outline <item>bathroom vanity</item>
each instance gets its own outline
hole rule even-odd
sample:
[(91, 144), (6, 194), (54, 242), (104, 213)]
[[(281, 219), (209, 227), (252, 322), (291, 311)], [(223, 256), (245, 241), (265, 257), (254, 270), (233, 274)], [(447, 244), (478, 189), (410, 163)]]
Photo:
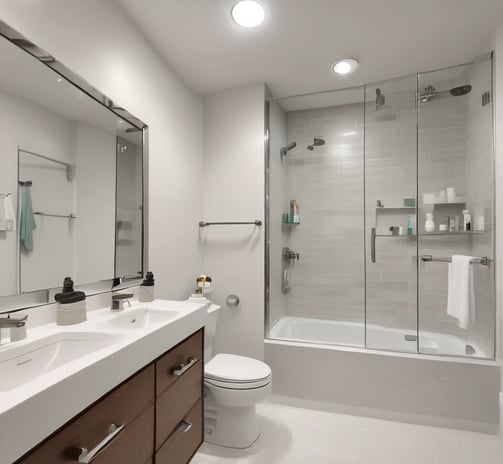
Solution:
[[(131, 307), (119, 312), (104, 308), (88, 312), (88, 320), (71, 328), (48, 324), (32, 329), (25, 340), (0, 346), (0, 363), (7, 369), (12, 381), (0, 381), (0, 464), (71, 463), (186, 464), (203, 441), (203, 344), (207, 310), (206, 305), (195, 303), (157, 300), (148, 304), (136, 302)], [(110, 338), (110, 345), (101, 345), (93, 352), (86, 353), (86, 343)], [(49, 346), (59, 346), (46, 359), (43, 351)], [(78, 353), (71, 359), (71, 341), (79, 347)], [(62, 350), (66, 352), (64, 361), (57, 362)]]
[(69, 422), (18, 462), (25, 464), (80, 462), (111, 463), (131, 463), (182, 464), (187, 463), (203, 441), (202, 411), (203, 365), (202, 359), (203, 345), (203, 329), (200, 329), (117, 387)]

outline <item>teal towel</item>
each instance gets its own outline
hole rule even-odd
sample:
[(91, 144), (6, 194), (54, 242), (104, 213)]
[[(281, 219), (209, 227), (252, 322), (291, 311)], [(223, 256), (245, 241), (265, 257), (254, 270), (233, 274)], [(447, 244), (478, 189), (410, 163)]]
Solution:
[(33, 211), (31, 193), (30, 187), (26, 186), (21, 186), (21, 208), (20, 231), (20, 240), (26, 251), (30, 252), (33, 251), (33, 231), (36, 227)]

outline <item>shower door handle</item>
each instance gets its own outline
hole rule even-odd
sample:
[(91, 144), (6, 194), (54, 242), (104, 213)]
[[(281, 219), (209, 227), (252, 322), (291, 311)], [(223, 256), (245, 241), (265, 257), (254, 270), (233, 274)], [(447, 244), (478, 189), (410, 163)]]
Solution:
[(374, 227), (372, 228), (371, 229), (371, 262), (374, 263), (376, 262), (376, 228)]

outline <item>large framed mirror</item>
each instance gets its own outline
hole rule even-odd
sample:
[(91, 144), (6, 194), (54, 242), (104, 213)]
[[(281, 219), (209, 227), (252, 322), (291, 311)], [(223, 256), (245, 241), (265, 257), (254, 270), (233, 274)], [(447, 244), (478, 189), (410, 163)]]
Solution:
[(76, 284), (88, 294), (110, 291), (113, 285), (134, 285), (142, 278), (146, 267), (145, 239), (146, 201), (147, 125), (113, 102), (44, 51), (0, 21), (0, 58), (2, 62), (0, 77), (0, 262), (0, 312), (51, 303), (66, 276), (71, 276)]

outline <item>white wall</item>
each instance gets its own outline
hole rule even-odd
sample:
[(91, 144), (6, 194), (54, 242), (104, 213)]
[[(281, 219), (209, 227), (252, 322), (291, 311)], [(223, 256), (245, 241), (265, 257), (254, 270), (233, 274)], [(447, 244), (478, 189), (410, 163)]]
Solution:
[[(73, 163), (73, 153), (75, 129), (71, 122), (54, 113), (11, 94), (0, 92), (0, 124), (3, 129), (0, 144), (2, 163), (0, 178), (1, 189), (5, 189), (5, 193), (12, 193), (13, 208), (17, 208), (18, 194), (18, 148), (45, 155), (63, 161)], [(73, 256), (63, 251), (57, 258), (57, 264), (49, 272), (45, 267), (47, 252), (57, 250), (58, 244), (67, 243), (67, 251), (72, 249), (73, 237), (71, 231), (64, 231), (53, 221), (49, 221), (36, 215), (37, 228), (34, 232), (34, 252), (22, 254), (22, 266), (24, 281), (21, 290), (26, 291), (47, 287), (47, 283), (61, 280), (58, 273), (63, 269), (65, 274), (73, 268)], [(64, 172), (52, 163), (23, 154), (20, 167), (21, 176), (28, 176), (27, 180), (35, 181), (32, 188), (33, 207), (37, 210), (58, 210), (54, 200), (65, 203), (66, 198), (56, 198), (54, 192), (42, 187), (61, 181), (61, 184), (71, 196), (73, 189), (72, 185), (64, 180)], [(18, 258), (17, 247), (18, 231), (2, 232), (0, 236), (0, 257), (2, 276), (0, 284), (0, 295), (11, 295), (17, 293)], [(39, 182), (32, 178), (34, 174)]]
[(197, 247), (198, 223), (202, 216), (202, 100), (187, 89), (159, 57), (120, 7), (112, 1), (89, 0), (84, 2), (76, 0), (28, 0), (21, 2), (14, 0), (4, 0), (0, 6), (0, 18), (53, 55), (64, 64), (149, 125), (149, 200), (149, 267), (156, 275), (156, 296), (183, 300), (192, 289), (194, 276), (201, 271), (200, 253)]
[[(204, 108), (204, 172), (203, 189), (204, 221), (252, 221), (256, 219), (264, 220), (264, 118), (265, 88), (263, 84), (255, 84), (206, 97)], [(263, 359), (264, 307), (264, 228), (251, 225), (215, 226), (201, 229), (200, 242), (203, 253), (203, 272), (213, 278), (215, 291), (210, 298), (222, 307), (215, 345), (215, 352), (226, 352)], [(236, 308), (228, 308), (224, 302), (228, 294), (238, 294), (242, 303)]]

